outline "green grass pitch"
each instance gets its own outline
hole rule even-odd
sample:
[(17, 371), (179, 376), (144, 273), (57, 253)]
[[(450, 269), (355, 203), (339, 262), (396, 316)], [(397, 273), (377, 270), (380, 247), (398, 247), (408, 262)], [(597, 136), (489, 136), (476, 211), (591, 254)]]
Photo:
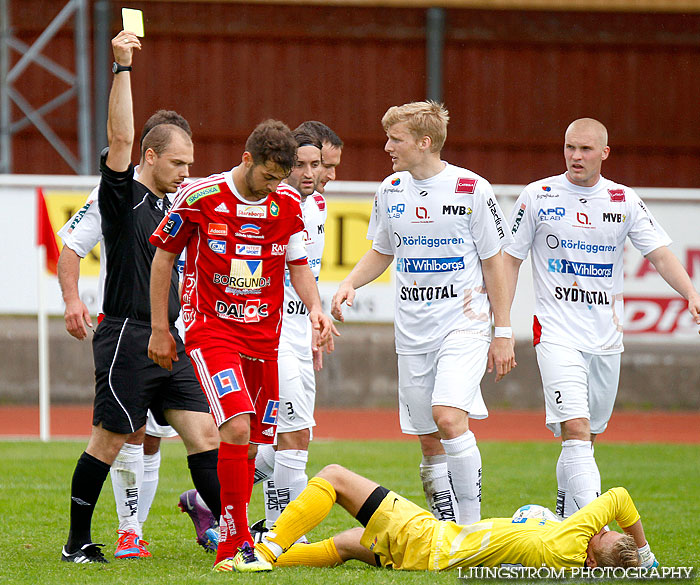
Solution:
[[(183, 446), (177, 441), (164, 443), (159, 489), (144, 532), (154, 558), (116, 562), (112, 557), (116, 535), (116, 516), (110, 482), (106, 482), (93, 522), (93, 540), (107, 544), (103, 552), (113, 561), (103, 566), (80, 566), (59, 562), (60, 551), (67, 535), (70, 481), (75, 462), (85, 446), (85, 442), (0, 442), (0, 584), (101, 584), (118, 585), (206, 584), (232, 581), (297, 585), (459, 583), (457, 573), (423, 574), (375, 569), (354, 561), (335, 569), (287, 568), (268, 574), (243, 575), (211, 573), (213, 558), (195, 544), (193, 525), (176, 507), (179, 493), (191, 487)], [(630, 491), (643, 517), (646, 532), (659, 561), (666, 566), (700, 566), (700, 457), (697, 446), (599, 444), (595, 450), (605, 489), (622, 484)], [(483, 464), (483, 517), (511, 515), (521, 504), (538, 503), (553, 508), (556, 489), (554, 467), (559, 451), (558, 443), (506, 443), (480, 442)], [(337, 462), (367, 476), (423, 505), (424, 501), (417, 468), (420, 457), (417, 442), (316, 442), (311, 445), (309, 471), (311, 475), (327, 463)], [(310, 534), (311, 539), (322, 539), (357, 523), (337, 506), (327, 520)], [(249, 514), (251, 522), (262, 516), (261, 491), (256, 486)]]

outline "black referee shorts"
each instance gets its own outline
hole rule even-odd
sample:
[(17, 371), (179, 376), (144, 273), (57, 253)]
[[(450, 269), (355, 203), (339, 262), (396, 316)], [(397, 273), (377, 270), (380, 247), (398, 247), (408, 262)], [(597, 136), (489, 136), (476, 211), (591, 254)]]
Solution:
[(151, 332), (150, 323), (128, 319), (111, 318), (106, 316), (98, 326), (93, 338), (93, 352), (95, 367), (96, 389), (93, 413), (93, 426), (102, 423), (103, 428), (116, 433), (127, 434), (134, 432), (145, 424), (149, 407), (159, 424), (168, 424), (162, 413), (168, 409), (210, 412), (206, 397), (199, 384), (190, 361), (185, 352), (184, 345), (175, 328), (171, 326), (171, 333), (175, 339), (179, 361), (173, 363), (172, 371), (165, 370), (148, 358), (148, 344)]

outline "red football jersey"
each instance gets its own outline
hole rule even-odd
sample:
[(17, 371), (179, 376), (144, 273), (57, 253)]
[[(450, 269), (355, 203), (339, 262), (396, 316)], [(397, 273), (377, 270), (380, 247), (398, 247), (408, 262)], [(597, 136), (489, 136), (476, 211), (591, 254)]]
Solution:
[(182, 295), (182, 310), (187, 345), (215, 344), (219, 341), (249, 356), (263, 359), (276, 357), (282, 319), (285, 261), (304, 263), (306, 258), (300, 250), (295, 258), (287, 258), (287, 245), (291, 236), (304, 230), (299, 193), (285, 184), (264, 199), (254, 203), (246, 200), (236, 191), (231, 170), (193, 182), (182, 189), (169, 212), (150, 238), (151, 244), (173, 253), (179, 253), (186, 248)]

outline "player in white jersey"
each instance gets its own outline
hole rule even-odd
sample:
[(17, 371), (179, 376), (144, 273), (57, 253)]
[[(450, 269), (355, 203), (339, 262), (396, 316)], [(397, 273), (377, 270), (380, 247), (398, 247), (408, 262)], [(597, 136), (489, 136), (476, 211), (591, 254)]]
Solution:
[(545, 398), (547, 427), (562, 438), (562, 449), (556, 468), (558, 489), (557, 513), (566, 517), (593, 500), (601, 491), (600, 474), (594, 458), (593, 443), (596, 435), (604, 431), (612, 412), (618, 385), (624, 321), (623, 298), (623, 249), (627, 238), (655, 267), (661, 276), (688, 301), (688, 309), (699, 325), (700, 299), (684, 269), (668, 247), (671, 241), (634, 190), (600, 176), (602, 163), (609, 155), (607, 129), (597, 120), (583, 118), (573, 122), (566, 131), (564, 151), (567, 173), (532, 183), (525, 188), (514, 206), (511, 218), (514, 243), (505, 248), (505, 261), (514, 294), (519, 268), (531, 249), (536, 301), (534, 315), (534, 338)]
[[(159, 483), (160, 443), (162, 438), (178, 436), (172, 427), (158, 424), (149, 412), (145, 432), (137, 432), (126, 441), (110, 470), (120, 530), (123, 534), (133, 529), (141, 539), (144, 524), (148, 516)], [(58, 263), (58, 275), (65, 306), (64, 316), (67, 332), (80, 341), (87, 337), (87, 326), (93, 328), (89, 310), (80, 298), (78, 284), (81, 262), (102, 239), (101, 217), (98, 204), (98, 186), (89, 194), (85, 203), (58, 232), (64, 244)], [(160, 109), (145, 122), (141, 136), (141, 141), (152, 128), (160, 124), (173, 124), (181, 128), (191, 135), (191, 130), (186, 120), (176, 112)], [(100, 256), (100, 270), (98, 279), (97, 304), (101, 309), (106, 269), (105, 262), (106, 256), (103, 252)], [(120, 559), (144, 555), (142, 550), (137, 551), (127, 542), (116, 551)], [(133, 176), (138, 177), (138, 166)]]
[[(440, 153), (446, 137), (448, 113), (442, 105), (432, 102), (416, 102), (389, 109), (381, 120), (388, 137), (385, 149), (391, 157), (395, 172), (382, 182), (376, 194), (377, 215), (372, 247), (341, 284), (332, 301), (332, 314), (342, 321), (341, 303), (353, 304), (355, 289), (374, 280), (396, 259), (395, 337), (398, 356), (400, 424), (403, 432), (419, 437), (423, 458), (420, 471), (429, 508), (437, 518), (468, 524), (480, 520), (481, 482), (481, 459), (474, 435), (469, 429), (468, 419), (488, 416), (479, 385), (485, 371), (495, 369), (497, 382), (515, 366), (511, 337), (508, 288), (500, 248), (513, 240), (489, 182), (474, 173), (441, 161)], [(496, 325), (495, 339), (491, 342), (491, 311)]]
[[(306, 467), (308, 460), (308, 449), (315, 423), (313, 412), (316, 392), (314, 370), (322, 368), (322, 353), (311, 354), (311, 328), (306, 307), (292, 286), (286, 270), (285, 279), (283, 320), (280, 338), (278, 363), (280, 403), (277, 424), (276, 446), (264, 445), (259, 447), (256, 459), (256, 482), (264, 481), (265, 525), (270, 528), (290, 501), (294, 499), (305, 487), (307, 482)], [(305, 244), (308, 262), (314, 276), (318, 281), (325, 238), (326, 202), (322, 194), (328, 181), (335, 177), (335, 168), (339, 163), (343, 143), (331, 129), (319, 122), (305, 122), (293, 131), (299, 145), (296, 164), (286, 182), (300, 193), (302, 213), (305, 227)], [(262, 522), (258, 522), (250, 529), (257, 532), (263, 529)]]

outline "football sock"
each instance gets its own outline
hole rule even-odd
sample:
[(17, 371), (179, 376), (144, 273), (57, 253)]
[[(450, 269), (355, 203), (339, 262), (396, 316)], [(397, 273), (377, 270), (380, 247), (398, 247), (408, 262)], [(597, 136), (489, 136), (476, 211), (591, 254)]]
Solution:
[(426, 500), (430, 511), (439, 520), (456, 521), (456, 502), (448, 474), (447, 461), (447, 455), (443, 455), (424, 456), (420, 465), (420, 475)]
[(307, 486), (297, 498), (288, 504), (284, 512), (278, 519), (271, 531), (264, 534), (262, 542), (255, 546), (267, 560), (272, 562), (286, 550), (290, 548), (300, 536), (304, 535), (316, 526), (327, 516), (336, 500), (336, 493), (334, 488), (326, 479), (315, 477), (308, 481)]
[[(277, 493), (273, 476), (264, 481), (263, 486), (263, 494), (265, 517), (265, 525), (269, 530), (275, 522), (267, 520), (272, 516), (272, 510), (278, 510)], [(279, 516), (279, 512), (275, 517), (275, 519)]]
[(591, 441), (569, 440), (562, 442), (562, 463), (567, 484), (566, 493), (572, 499), (577, 510), (581, 508), (600, 496), (601, 486), (600, 474), (594, 458)]
[(474, 435), (470, 430), (460, 436), (452, 439), (442, 439), (441, 442), (447, 455), (447, 466), (457, 502), (457, 523), (465, 525), (479, 521), (481, 517), (481, 477), (482, 469), (480, 452)]
[(278, 450), (275, 455), (274, 476), (274, 485), (276, 496), (276, 505), (271, 505), (272, 501), (266, 502), (265, 512), (266, 516), (266, 526), (270, 529), (287, 505), (299, 495), (307, 485), (308, 479), (306, 472), (306, 467), (308, 460), (308, 450)]
[[(222, 512), (222, 505), (221, 500), (218, 469), (219, 453), (218, 449), (214, 449), (209, 451), (193, 454), (187, 456), (188, 465), (194, 486), (211, 511), (215, 518), (219, 518)], [(243, 474), (247, 480), (247, 472)]]
[(143, 525), (146, 521), (156, 493), (159, 480), (159, 469), (161, 461), (161, 455), (160, 450), (155, 453), (150, 455), (144, 455), (143, 461), (144, 463), (144, 473), (139, 496), (138, 519), (141, 529), (138, 535), (142, 535)]
[(563, 456), (564, 450), (562, 449), (556, 465), (557, 491), (556, 510), (556, 514), (562, 518), (566, 518), (578, 510), (574, 502), (573, 499), (567, 491), (567, 478), (564, 469)]
[(220, 537), (215, 564), (236, 554), (237, 548), (245, 542), (253, 543), (248, 526), (247, 510), (250, 492), (249, 483), (248, 444), (240, 445), (221, 442), (218, 457), (218, 471), (221, 488), (221, 504)]
[(336, 567), (344, 562), (340, 556), (335, 545), (333, 537), (319, 542), (305, 544), (295, 544), (286, 552), (279, 557), (274, 563), (276, 567), (299, 566), (324, 567)]
[(144, 475), (144, 466), (143, 445), (124, 443), (111, 467), (110, 472), (120, 530), (133, 530), (139, 534), (140, 530), (138, 515), (140, 491)]
[(255, 461), (255, 472), (254, 483), (257, 484), (264, 481), (272, 476), (274, 470), (275, 454), (275, 448), (271, 445), (259, 445)]
[(72, 553), (76, 551), (84, 544), (91, 542), (91, 519), (103, 485), (109, 473), (110, 466), (83, 451), (78, 461), (72, 478), (71, 489), (70, 522), (69, 536), (66, 545), (66, 551)]

